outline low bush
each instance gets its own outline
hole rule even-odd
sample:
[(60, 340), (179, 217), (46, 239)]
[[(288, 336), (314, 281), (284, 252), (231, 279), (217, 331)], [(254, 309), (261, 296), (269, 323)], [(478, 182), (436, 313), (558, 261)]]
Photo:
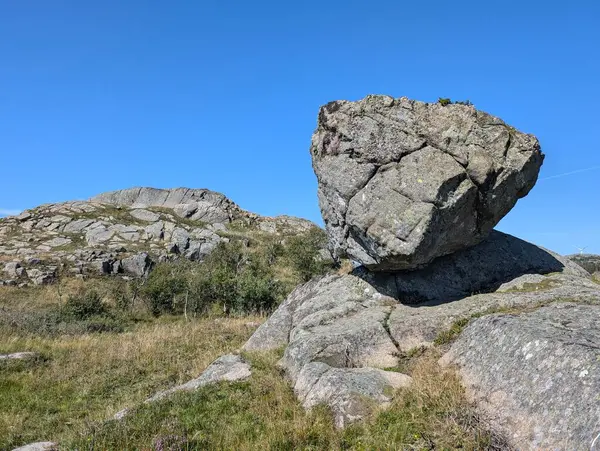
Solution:
[(177, 309), (178, 297), (185, 293), (188, 284), (188, 280), (186, 276), (186, 269), (184, 263), (164, 263), (157, 265), (148, 278), (141, 290), (148, 307), (151, 313), (157, 316), (163, 313), (175, 313)]
[(198, 316), (214, 310), (214, 305), (219, 305), (221, 310), (227, 314), (232, 314), (269, 313), (285, 295), (269, 264), (269, 259), (273, 256), (250, 248), (238, 241), (225, 243), (220, 243), (217, 247), (202, 263), (174, 262), (159, 264), (151, 274), (142, 288), (142, 294), (151, 312), (155, 315), (166, 313)]
[(103, 303), (99, 294), (94, 290), (88, 290), (74, 295), (70, 295), (67, 299), (67, 301), (63, 308), (63, 313), (78, 320), (85, 320), (95, 316), (105, 315), (108, 311), (107, 306)]
[(332, 262), (323, 259), (319, 252), (326, 247), (327, 237), (325, 231), (314, 226), (310, 231), (302, 235), (291, 237), (288, 241), (285, 248), (285, 252), (289, 261), (290, 265), (298, 275), (301, 281), (305, 282), (317, 275), (322, 275), (332, 268)]

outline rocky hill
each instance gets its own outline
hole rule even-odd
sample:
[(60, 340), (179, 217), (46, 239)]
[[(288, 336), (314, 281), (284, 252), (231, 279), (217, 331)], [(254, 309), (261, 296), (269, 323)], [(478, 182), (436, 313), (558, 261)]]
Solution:
[(239, 238), (250, 232), (278, 236), (286, 236), (304, 233), (316, 225), (304, 219), (283, 216), (271, 218), (257, 215), (243, 210), (222, 194), (204, 189), (177, 188), (173, 189), (132, 188), (100, 194), (86, 201), (75, 201), (44, 205), (25, 211), (17, 216), (0, 219), (0, 260), (3, 264), (4, 274), (0, 273), (1, 283), (10, 285), (32, 283), (38, 285), (52, 282), (59, 272), (80, 277), (88, 275), (115, 274), (138, 277), (147, 274), (154, 263), (179, 258), (201, 261), (222, 241), (228, 241), (233, 236)]

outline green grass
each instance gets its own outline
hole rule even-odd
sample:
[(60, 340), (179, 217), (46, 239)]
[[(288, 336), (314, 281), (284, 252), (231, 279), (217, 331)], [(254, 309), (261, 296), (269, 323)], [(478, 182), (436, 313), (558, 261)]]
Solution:
[[(413, 377), (413, 386), (396, 392), (390, 409), (376, 412), (363, 423), (353, 425), (342, 431), (335, 429), (330, 411), (323, 406), (306, 413), (296, 399), (291, 386), (276, 365), (280, 352), (246, 354), (254, 372), (248, 382), (226, 383), (204, 388), (192, 393), (181, 393), (152, 405), (143, 404), (143, 400), (157, 392), (197, 377), (216, 357), (240, 348), (255, 328), (245, 324), (262, 320), (255, 317), (233, 317), (186, 319), (167, 315), (155, 318), (134, 309), (126, 319), (123, 332), (90, 333), (71, 316), (62, 320), (70, 326), (64, 329), (47, 329), (31, 326), (0, 322), (0, 353), (35, 350), (40, 356), (32, 361), (0, 364), (0, 449), (10, 449), (31, 442), (46, 440), (59, 442), (61, 449), (99, 450), (170, 449), (233, 449), (237, 450), (348, 449), (489, 449), (501, 443), (482, 428), (454, 370), (440, 368), (437, 363), (441, 354), (438, 349), (417, 349), (401, 357), (399, 366), (393, 370), (406, 372)], [(109, 294), (115, 289), (110, 280), (67, 281), (60, 287), (39, 287), (21, 290), (0, 286), (0, 308), (14, 316), (32, 317), (58, 311), (70, 294), (93, 288), (110, 304)], [(123, 421), (110, 420), (115, 413), (126, 407), (135, 407)]]
[(122, 421), (110, 421), (93, 425), (68, 444), (68, 448), (87, 449), (164, 449), (203, 449), (260, 450), (411, 449), (487, 449), (498, 443), (497, 439), (484, 431), (479, 424), (470, 405), (465, 400), (463, 390), (457, 377), (450, 370), (441, 370), (436, 363), (438, 356), (435, 352), (421, 357), (412, 370), (415, 386), (397, 393), (393, 404), (388, 410), (380, 411), (363, 424), (355, 424), (341, 431), (335, 429), (330, 412), (324, 406), (307, 413), (298, 403), (291, 388), (279, 372), (275, 364), (279, 356), (275, 353), (247, 355), (253, 366), (253, 375), (248, 382), (223, 384), (203, 388), (193, 393), (182, 393), (160, 402), (140, 407)]
[[(123, 408), (138, 404), (153, 393), (198, 376), (211, 361), (223, 354), (239, 348), (254, 330), (245, 323), (260, 318), (204, 318), (187, 321), (182, 317), (167, 316), (156, 318), (140, 314), (132, 315), (124, 328), (125, 332), (110, 331), (102, 333), (90, 333), (86, 323), (67, 317), (60, 317), (60, 328), (42, 327), (33, 318), (57, 313), (58, 298), (54, 287), (19, 290), (0, 286), (0, 307), (3, 311), (0, 323), (0, 353), (31, 351), (39, 353), (40, 358), (26, 362), (0, 362), (0, 449), (10, 449), (30, 442), (52, 440), (62, 443), (71, 440), (90, 424), (103, 421)], [(9, 316), (13, 318), (25, 317), (22, 322), (5, 320)]]

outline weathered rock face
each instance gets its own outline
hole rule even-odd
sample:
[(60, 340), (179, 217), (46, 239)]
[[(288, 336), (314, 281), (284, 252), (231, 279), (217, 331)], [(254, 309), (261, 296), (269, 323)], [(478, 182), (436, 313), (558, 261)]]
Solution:
[(365, 281), (357, 277), (330, 275), (298, 287), (284, 302), (265, 324), (261, 326), (244, 346), (246, 350), (266, 350), (287, 346), (280, 363), (291, 380), (296, 394), (307, 409), (324, 402), (332, 409), (336, 426), (342, 427), (365, 416), (374, 404), (387, 405), (395, 388), (408, 385), (411, 381), (408, 376), (382, 369), (395, 366), (397, 349), (387, 329), (387, 321), (395, 303), (394, 299), (379, 293)]
[(517, 450), (551, 449), (588, 450), (600, 431), (600, 362), (598, 358), (600, 347), (600, 306), (556, 303), (529, 313), (518, 315), (492, 315), (474, 320), (464, 330), (441, 362), (457, 364), (467, 387), (488, 422), (505, 435)]
[(201, 261), (214, 250), (219, 243), (228, 241), (227, 232), (231, 224), (242, 225), (248, 229), (280, 236), (304, 233), (315, 226), (312, 222), (298, 218), (282, 217), (268, 218), (244, 211), (223, 195), (212, 191), (181, 188), (170, 190), (161, 190), (149, 188), (133, 188), (99, 195), (88, 201), (76, 201), (45, 205), (27, 211), (16, 217), (0, 218), (0, 261), (6, 262), (0, 268), (0, 284), (50, 284), (60, 272), (80, 277), (97, 274), (109, 275), (116, 274), (139, 277), (147, 275), (155, 262), (180, 258)]
[(327, 104), (319, 112), (318, 125), (312, 139), (311, 154), (319, 185), (318, 192), (320, 205), (333, 250), (337, 256), (347, 256), (375, 271), (412, 269), (425, 265), (436, 258), (476, 244), (483, 240), (502, 217), (534, 186), (543, 158), (538, 141), (534, 136), (521, 133), (494, 116), (475, 110), (472, 106), (429, 104), (402, 98), (396, 99), (385, 96), (369, 96), (358, 102), (338, 101)]
[[(428, 286), (443, 283), (438, 273), (430, 274), (430, 268), (408, 272), (402, 276), (404, 285), (398, 283), (399, 274), (371, 273), (360, 271), (345, 275), (329, 275), (298, 287), (254, 334), (244, 346), (247, 351), (285, 348), (280, 364), (292, 382), (295, 392), (305, 407), (309, 408), (319, 403), (331, 406), (337, 426), (344, 426), (365, 416), (370, 404), (386, 405), (394, 388), (406, 386), (411, 382), (407, 376), (384, 370), (398, 365), (399, 357), (418, 347), (433, 346), (437, 337), (458, 321), (504, 309), (534, 308), (553, 301), (565, 299), (586, 303), (600, 303), (600, 285), (591, 281), (586, 271), (543, 250), (500, 233), (490, 236), (491, 241), (479, 246), (491, 255), (498, 253), (494, 264), (507, 266), (485, 277), (486, 265), (481, 272), (474, 271), (481, 263), (481, 258), (467, 258), (455, 253), (456, 262), (442, 263), (439, 272), (450, 271), (449, 277), (463, 278), (462, 285), (457, 281), (450, 292), (453, 301), (447, 302), (440, 287)], [(476, 281), (490, 293), (474, 295), (466, 288)], [(429, 301), (415, 304), (414, 290), (431, 297)], [(403, 302), (408, 291), (411, 303)], [(535, 270), (552, 274), (536, 274)], [(524, 272), (514, 271), (515, 266)]]
[(159, 207), (172, 209), (180, 217), (210, 223), (227, 223), (238, 217), (244, 216), (245, 212), (222, 194), (205, 189), (190, 189), (186, 188), (164, 189), (141, 187), (127, 189), (103, 193), (90, 199), (93, 202), (105, 204), (135, 208)]

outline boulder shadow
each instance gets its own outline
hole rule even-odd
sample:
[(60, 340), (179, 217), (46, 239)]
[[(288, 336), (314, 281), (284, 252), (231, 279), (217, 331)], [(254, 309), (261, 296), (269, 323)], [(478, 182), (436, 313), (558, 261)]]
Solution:
[(495, 230), (483, 241), (477, 245), (436, 259), (426, 267), (410, 271), (384, 272), (372, 272), (363, 267), (356, 268), (352, 274), (368, 282), (380, 293), (393, 297), (403, 304), (418, 306), (431, 306), (458, 300), (476, 294), (494, 292), (503, 284), (525, 274), (545, 274), (565, 271), (569, 269), (572, 274), (578, 272), (573, 263), (556, 254), (513, 236)]

